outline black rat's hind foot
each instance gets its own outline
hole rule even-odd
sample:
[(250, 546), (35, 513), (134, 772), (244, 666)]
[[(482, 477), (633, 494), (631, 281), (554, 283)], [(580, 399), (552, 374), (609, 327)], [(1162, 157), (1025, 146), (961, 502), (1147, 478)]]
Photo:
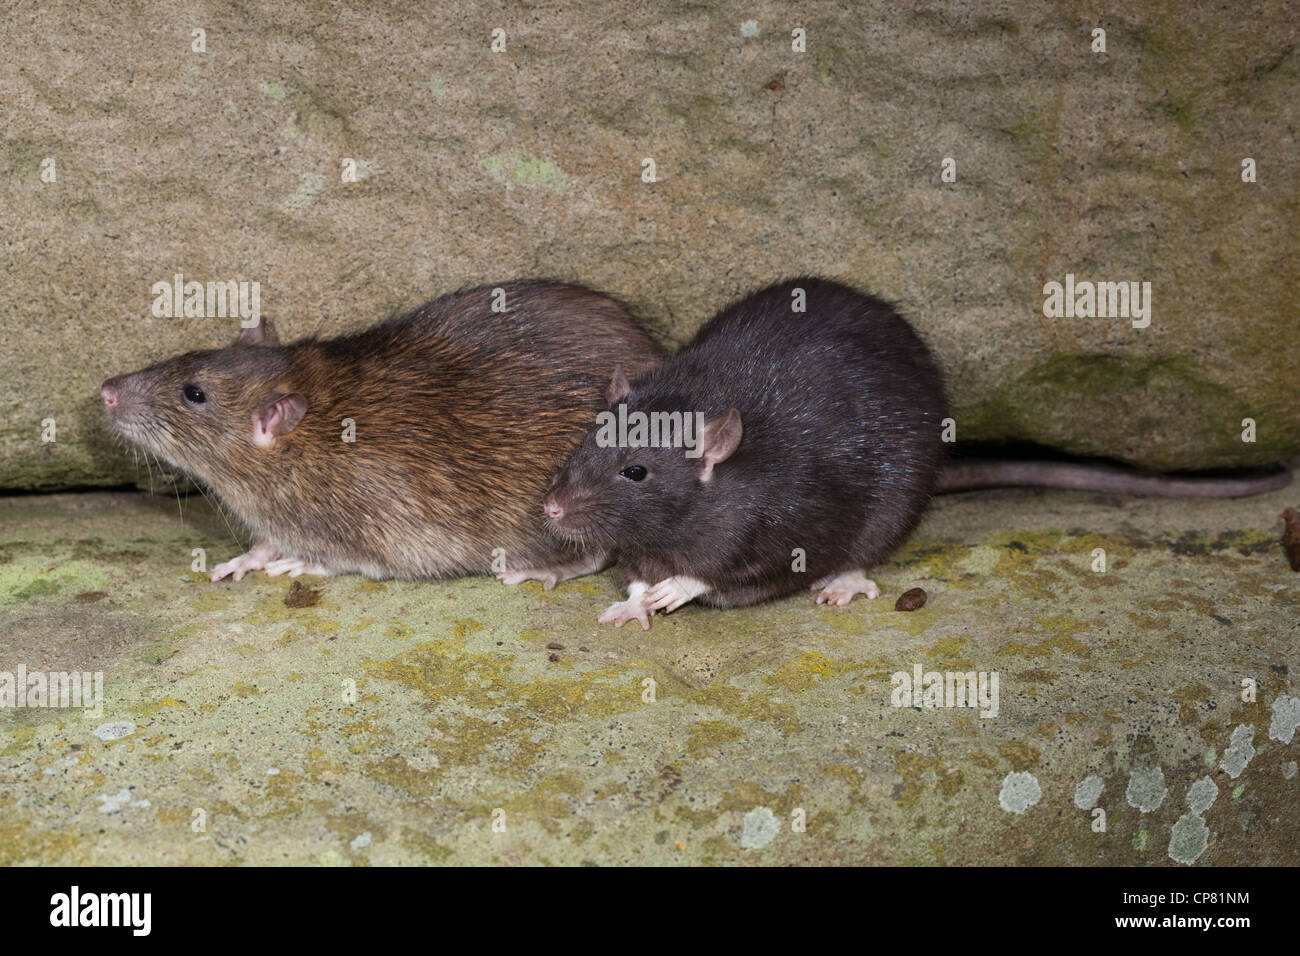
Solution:
[(556, 563), (552, 565), (497, 572), (496, 576), (504, 584), (513, 586), (529, 580), (537, 580), (541, 582), (545, 590), (552, 590), (558, 582), (602, 570), (611, 563), (608, 555), (603, 553), (595, 553), (572, 561)]
[(879, 589), (874, 581), (866, 577), (862, 570), (854, 570), (823, 577), (811, 585), (810, 590), (823, 589), (817, 600), (818, 604), (832, 604), (838, 606), (847, 606), (856, 594), (865, 594), (870, 600), (879, 597)]

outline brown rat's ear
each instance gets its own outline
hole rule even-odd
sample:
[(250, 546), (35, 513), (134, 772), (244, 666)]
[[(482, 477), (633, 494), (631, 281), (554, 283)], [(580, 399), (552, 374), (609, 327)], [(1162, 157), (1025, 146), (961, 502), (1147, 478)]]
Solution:
[(276, 438), (287, 434), (293, 430), (307, 411), (307, 401), (301, 393), (294, 392), (286, 394), (277, 394), (266, 404), (259, 411), (255, 411), (252, 418), (253, 432), (252, 440), (255, 445), (267, 447), (273, 444)]
[(242, 328), (234, 344), (250, 346), (265, 345), (277, 345), (279, 341), (273, 325), (267, 317), (262, 316), (254, 326)]
[(714, 465), (726, 460), (734, 453), (740, 442), (742, 435), (742, 424), (739, 411), (733, 407), (724, 417), (709, 422), (704, 425), (700, 438), (700, 448), (703, 465), (699, 480), (706, 482), (711, 479)]
[(631, 385), (621, 365), (616, 367), (612, 378), (606, 389), (605, 396), (608, 403), (612, 405), (626, 398), (630, 394)]

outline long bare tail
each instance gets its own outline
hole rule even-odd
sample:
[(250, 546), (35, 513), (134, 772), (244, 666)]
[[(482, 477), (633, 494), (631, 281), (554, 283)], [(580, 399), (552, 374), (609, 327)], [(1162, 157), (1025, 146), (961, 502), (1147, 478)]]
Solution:
[(971, 459), (949, 462), (941, 474), (936, 491), (941, 493), (998, 487), (1027, 486), (1115, 493), (1143, 496), (1197, 498), (1231, 498), (1253, 495), (1286, 487), (1292, 479), (1291, 468), (1283, 464), (1224, 477), (1174, 476), (1137, 471), (1110, 464), (982, 459)]

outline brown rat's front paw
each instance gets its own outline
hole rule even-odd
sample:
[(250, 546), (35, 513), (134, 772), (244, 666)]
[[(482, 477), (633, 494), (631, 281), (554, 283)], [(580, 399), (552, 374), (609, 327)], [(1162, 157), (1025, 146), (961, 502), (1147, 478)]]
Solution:
[(613, 623), (620, 628), (629, 621), (634, 620), (639, 622), (643, 630), (649, 631), (650, 627), (650, 618), (655, 612), (646, 606), (639, 597), (629, 597), (629, 599), (612, 605), (597, 618), (599, 623)]
[(215, 567), (208, 575), (209, 581), (218, 581), (227, 576), (233, 576), (234, 581), (240, 581), (245, 574), (251, 571), (265, 568), (279, 556), (275, 548), (264, 542), (254, 543), (248, 552)]
[(322, 576), (331, 576), (332, 572), (323, 566), (299, 558), (287, 558), (268, 562), (265, 567), (268, 577), (274, 577), (287, 572), (292, 579), (304, 574)]

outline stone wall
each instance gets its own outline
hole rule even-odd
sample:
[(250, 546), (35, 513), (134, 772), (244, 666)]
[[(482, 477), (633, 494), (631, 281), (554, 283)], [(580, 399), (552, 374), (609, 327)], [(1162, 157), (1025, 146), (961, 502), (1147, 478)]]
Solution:
[[(226, 344), (235, 319), (154, 317), (152, 285), (173, 279), (258, 281), (262, 308), (288, 337), (353, 329), (457, 287), (529, 275), (580, 281), (625, 299), (664, 342), (679, 343), (728, 300), (783, 276), (824, 273), (896, 301), (936, 349), (949, 376), (960, 439), (1015, 439), (1167, 469), (1270, 461), (1300, 452), (1297, 93), (1300, 24), (1289, 5), (961, 3), (650, 3), (610, 0), (565, 6), (451, 2), (374, 10), (319, 3), (286, 6), (204, 3), (89, 5), (57, 0), (10, 10), (0, 42), (3, 267), (0, 271), (0, 488), (45, 488), (118, 483), (146, 476), (108, 437), (97, 395), (100, 380), (186, 349)], [(1044, 283), (1078, 280), (1150, 282), (1150, 319), (1046, 317)], [(643, 158), (653, 158), (658, 181), (643, 182)], [(792, 51), (793, 29), (806, 30), (806, 51)], [(1257, 182), (1243, 182), (1243, 159), (1254, 159)], [(491, 50), (493, 29), (505, 30), (505, 51)], [(1244, 418), (1255, 420), (1255, 442), (1242, 441)], [(1106, 52), (1093, 52), (1093, 28), (1102, 27)], [(955, 182), (943, 182), (943, 159), (955, 161)], [(344, 160), (355, 160), (356, 182), (343, 182)], [(58, 441), (41, 441), (50, 418)]]

